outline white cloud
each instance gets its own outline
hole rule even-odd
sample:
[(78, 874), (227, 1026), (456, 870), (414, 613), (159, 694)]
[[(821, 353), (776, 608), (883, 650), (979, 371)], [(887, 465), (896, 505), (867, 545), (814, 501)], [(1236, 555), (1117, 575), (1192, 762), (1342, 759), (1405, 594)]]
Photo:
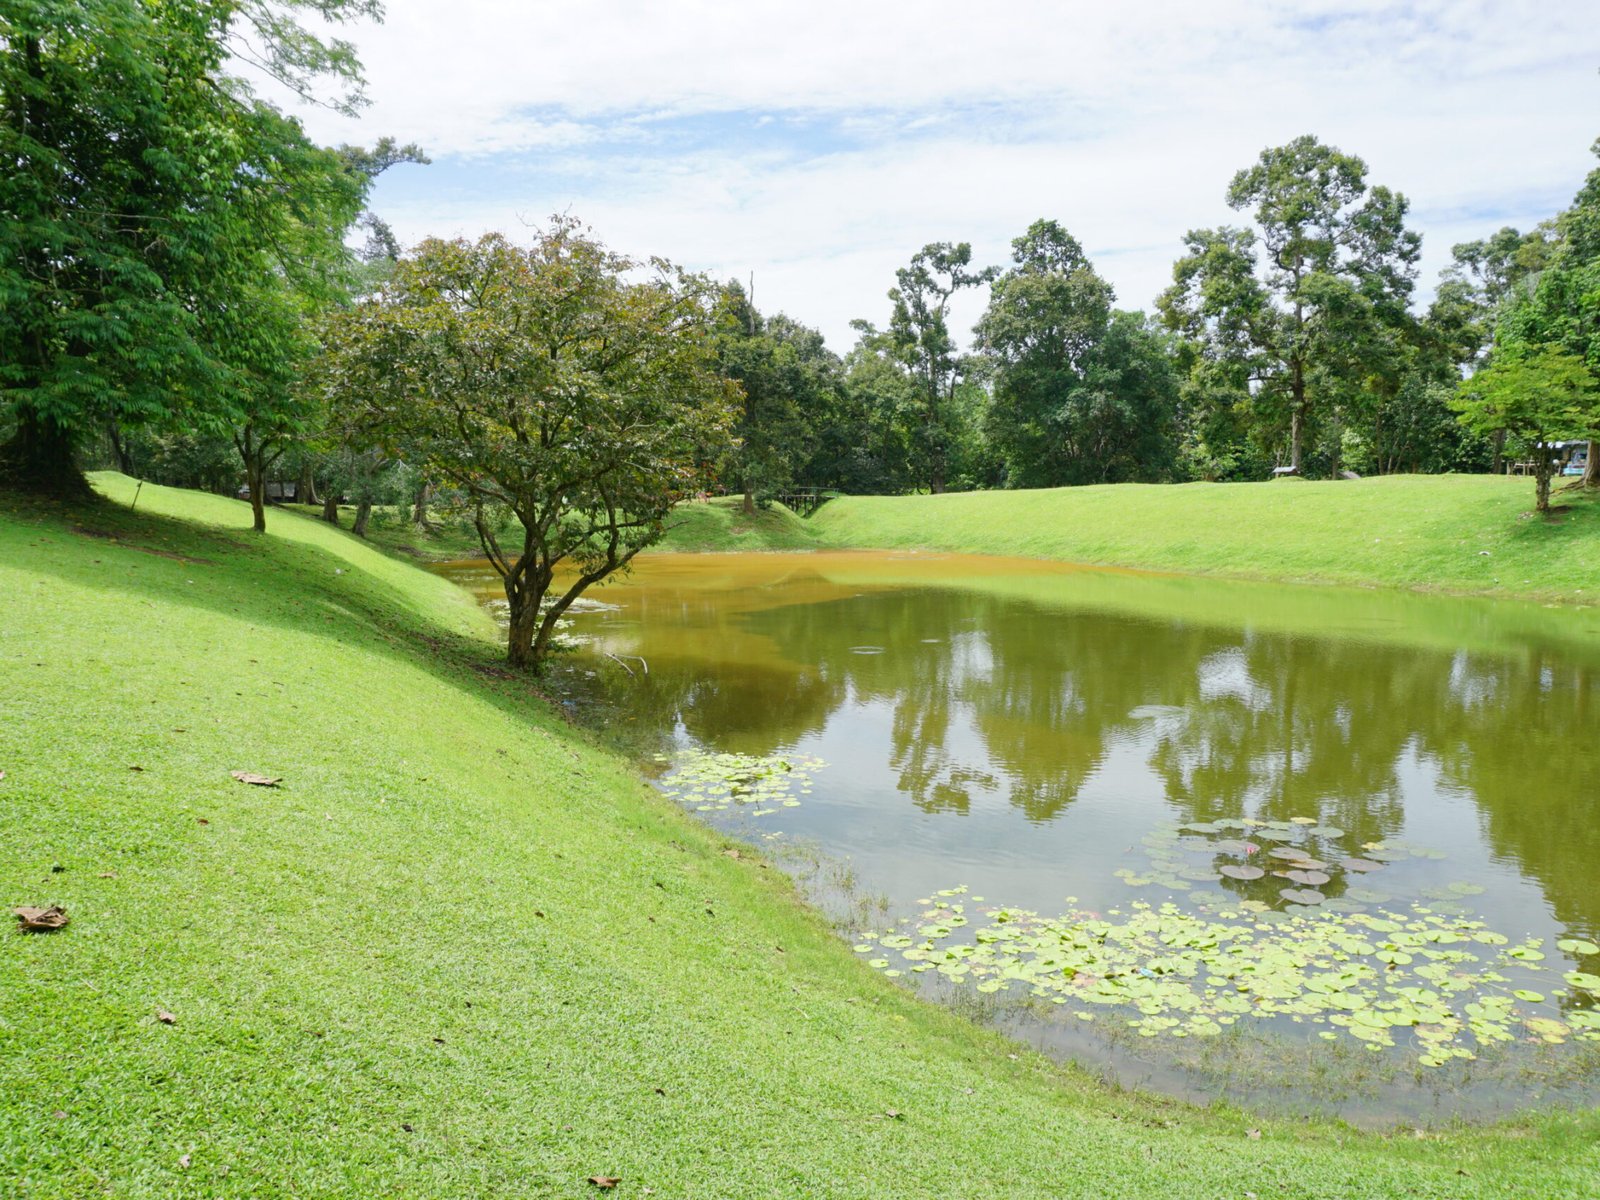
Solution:
[[(756, 274), (759, 303), (819, 325), (842, 350), (851, 316), (882, 320), (894, 270), (927, 240), (971, 240), (980, 259), (1003, 261), (1009, 240), (1040, 215), (1059, 218), (1091, 251), (1127, 306), (1147, 306), (1166, 281), (1185, 229), (1237, 218), (1221, 202), (1228, 178), (1266, 146), (1309, 131), (1368, 160), (1371, 179), (1405, 191), (1425, 240), (1425, 289), (1455, 241), (1548, 216), (1569, 198), (1591, 162), (1600, 31), (1584, 4), (1435, 0), (1404, 6), (1368, 1), (1259, 4), (1237, 0), (1129, 5), (1029, 2), (979, 7), (936, 0), (918, 5), (673, 2), (516, 3), (511, 0), (391, 1), (387, 25), (354, 33), (367, 66), (373, 103), (359, 124), (309, 110), (306, 124), (323, 140), (369, 140), (386, 133), (425, 144), (439, 165), (381, 182), (375, 201), (406, 238), (503, 228), (570, 208), (616, 246), (731, 275)], [(674, 148), (672, 119), (729, 112), (749, 117), (737, 143)], [(846, 131), (828, 143), (817, 128)]]

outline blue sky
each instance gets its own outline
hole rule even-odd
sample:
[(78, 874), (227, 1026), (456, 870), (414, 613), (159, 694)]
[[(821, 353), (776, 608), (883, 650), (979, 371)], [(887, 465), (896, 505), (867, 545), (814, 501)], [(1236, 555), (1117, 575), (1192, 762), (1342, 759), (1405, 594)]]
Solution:
[[(1061, 220), (1082, 242), (1125, 306), (1147, 308), (1167, 281), (1186, 229), (1239, 220), (1222, 202), (1229, 177), (1266, 148), (1308, 131), (1369, 162), (1369, 179), (1404, 191), (1425, 244), (1419, 294), (1427, 295), (1454, 242), (1540, 221), (1567, 203), (1594, 161), (1588, 148), (1600, 131), (1600, 21), (1578, 0), (1438, 0), (1415, 4), (1246, 2), (1091, 4), (1038, 0), (978, 5), (929, 0), (915, 6), (814, 0), (810, 4), (506, 0), (391, 0), (385, 25), (347, 30), (368, 66), (370, 106), (356, 122), (313, 108), (301, 112), (313, 134), (325, 140), (371, 141), (385, 133), (424, 144), (434, 165), (398, 168), (380, 180), (372, 202), (405, 239), (519, 231), (559, 210), (579, 216), (613, 247), (756, 283), (758, 305), (820, 327), (837, 350), (848, 347), (852, 317), (883, 321), (894, 270), (926, 242), (970, 240), (980, 261), (1005, 262), (1009, 241), (1039, 216)], [(982, 307), (977, 295), (956, 314), (968, 324)]]

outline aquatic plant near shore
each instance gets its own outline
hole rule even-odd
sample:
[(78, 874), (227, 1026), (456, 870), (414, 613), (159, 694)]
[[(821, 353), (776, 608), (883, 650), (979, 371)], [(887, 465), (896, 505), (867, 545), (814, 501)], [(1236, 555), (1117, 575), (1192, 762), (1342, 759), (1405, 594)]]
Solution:
[(692, 811), (706, 813), (741, 808), (753, 816), (766, 816), (780, 808), (800, 806), (800, 796), (810, 792), (812, 773), (826, 765), (821, 759), (800, 755), (756, 756), (688, 749), (673, 756), (658, 756), (658, 761), (672, 763), (659, 782), (663, 791)]

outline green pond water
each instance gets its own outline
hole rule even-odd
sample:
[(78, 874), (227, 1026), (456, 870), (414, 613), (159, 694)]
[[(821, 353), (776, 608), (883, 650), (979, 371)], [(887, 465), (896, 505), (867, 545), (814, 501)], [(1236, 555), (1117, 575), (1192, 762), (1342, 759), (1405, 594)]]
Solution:
[[(1600, 1101), (1600, 612), (1380, 592), (1232, 583), (1015, 560), (920, 554), (658, 555), (589, 594), (566, 631), (575, 648), (552, 672), (552, 687), (572, 712), (639, 756), (674, 800), (809, 877), (820, 902), (850, 919), (848, 937), (873, 968), (1128, 1086), (1380, 1124)], [(493, 605), (500, 581), (483, 562), (440, 567)]]

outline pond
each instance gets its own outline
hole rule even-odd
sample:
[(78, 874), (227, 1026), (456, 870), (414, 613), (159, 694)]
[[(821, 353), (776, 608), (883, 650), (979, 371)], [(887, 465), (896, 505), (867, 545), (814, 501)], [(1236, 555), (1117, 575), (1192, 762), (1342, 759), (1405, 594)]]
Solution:
[[(1128, 1086), (1380, 1124), (1600, 1101), (1600, 612), (1387, 592), (1246, 584), (1016, 560), (924, 554), (654, 555), (575, 611), (552, 686), (572, 712), (639, 756), (666, 792), (702, 818), (812, 876), (821, 902), (850, 917), (847, 937), (872, 967)], [(491, 602), (499, 581), (482, 562), (440, 568)]]

